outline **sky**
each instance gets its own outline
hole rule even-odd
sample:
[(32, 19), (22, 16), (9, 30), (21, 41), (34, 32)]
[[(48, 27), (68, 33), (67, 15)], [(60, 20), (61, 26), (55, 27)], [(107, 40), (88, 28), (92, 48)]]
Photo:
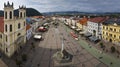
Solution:
[(47, 12), (62, 11), (73, 11), (88, 12), (120, 12), (120, 0), (4, 0), (0, 0), (0, 10), (3, 10), (4, 6), (4, 2), (8, 3), (6, 2), (9, 1), (11, 4), (13, 1), (14, 5), (15, 10), (16, 9), (20, 6), (18, 5), (24, 5), (29, 8), (34, 8), (38, 10), (38, 11), (44, 13), (42, 12)]

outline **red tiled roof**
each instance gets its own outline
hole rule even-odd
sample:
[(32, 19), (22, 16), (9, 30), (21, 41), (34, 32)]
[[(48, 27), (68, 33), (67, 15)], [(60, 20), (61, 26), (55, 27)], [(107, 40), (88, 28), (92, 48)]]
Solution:
[(89, 21), (97, 23), (101, 23), (105, 21), (106, 20), (108, 19), (105, 17), (96, 17), (94, 18), (90, 18)]
[(2, 32), (3, 34), (4, 30), (4, 17), (0, 17), (0, 32)]
[(85, 17), (79, 20), (80, 24), (84, 25), (88, 25), (87, 24), (88, 19)]
[(28, 23), (26, 26), (26, 30), (29, 30), (31, 27)]

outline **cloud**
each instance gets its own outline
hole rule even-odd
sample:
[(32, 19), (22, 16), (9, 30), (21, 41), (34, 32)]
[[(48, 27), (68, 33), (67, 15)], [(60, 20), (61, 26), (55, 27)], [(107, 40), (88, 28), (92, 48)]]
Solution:
[(3, 9), (4, 2), (11, 1), (9, 2), (14, 2), (15, 8), (18, 8), (19, 5), (23, 5), (21, 4), (28, 6), (26, 7), (31, 7), (36, 9), (40, 11), (41, 12), (45, 12), (60, 11), (80, 11), (84, 12), (82, 11), (89, 12), (120, 12), (120, 6), (119, 8), (120, 4), (120, 1), (118, 0), (0, 0), (1, 4), (0, 5), (0, 9)]

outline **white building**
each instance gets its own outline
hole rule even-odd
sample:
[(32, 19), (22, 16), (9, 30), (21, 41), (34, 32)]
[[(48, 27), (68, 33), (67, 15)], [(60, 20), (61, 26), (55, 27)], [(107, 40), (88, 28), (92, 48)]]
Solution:
[(87, 25), (87, 31), (93, 35), (94, 36), (95, 36), (100, 39), (102, 38), (102, 23), (107, 19), (104, 17), (94, 17), (96, 18), (92, 18), (88, 20)]

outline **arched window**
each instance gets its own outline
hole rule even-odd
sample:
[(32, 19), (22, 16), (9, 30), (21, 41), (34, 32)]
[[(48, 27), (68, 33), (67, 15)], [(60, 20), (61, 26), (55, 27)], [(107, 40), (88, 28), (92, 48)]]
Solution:
[(22, 34), (20, 33), (19, 32), (17, 36), (20, 36)]
[(5, 12), (5, 19), (7, 19), (7, 12)]
[(12, 32), (12, 25), (10, 25), (10, 32)]
[(24, 13), (24, 17), (26, 17), (25, 11)]
[(20, 18), (22, 18), (22, 12), (20, 12)]
[(7, 33), (7, 23), (5, 26), (5, 30)]
[(21, 26), (19, 22), (18, 24), (18, 28), (19, 30)]
[(9, 18), (12, 19), (12, 11), (10, 11), (10, 13), (9, 16), (10, 14)]

